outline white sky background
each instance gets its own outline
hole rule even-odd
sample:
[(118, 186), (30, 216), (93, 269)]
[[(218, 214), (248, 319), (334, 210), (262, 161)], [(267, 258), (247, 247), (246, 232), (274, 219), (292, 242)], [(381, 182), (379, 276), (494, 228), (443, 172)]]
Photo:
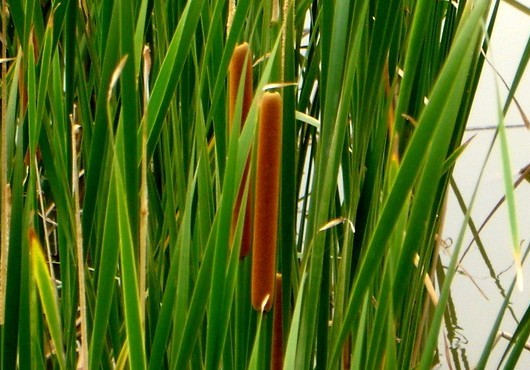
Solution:
[[(463, 266), (486, 295), (486, 299), (468, 277), (461, 274), (456, 276), (452, 294), (456, 307), (463, 342), (454, 344), (464, 346), (471, 369), (475, 366), (482, 352), (483, 347), (503, 300), (488, 271), (477, 247), (473, 245), (463, 262)], [(530, 35), (530, 16), (502, 3), (498, 16), (488, 55), (497, 70), (508, 83), (512, 81), (520, 58)], [(514, 269), (512, 265), (511, 238), (506, 207), (502, 206), (481, 234), (484, 245), (497, 275), (506, 270), (500, 277), (501, 283), (507, 290), (514, 275)], [(456, 165), (454, 177), (466, 201), (470, 200), (495, 130), (466, 132), (464, 140), (476, 135)], [(472, 214), (473, 219), (478, 227), (504, 193), (500, 152), (497, 139), (478, 191)], [(473, 128), (493, 126), (498, 123), (495, 78), (492, 68), (485, 64), (468, 127)], [(515, 182), (519, 170), (530, 163), (530, 131), (525, 128), (512, 128), (507, 130), (513, 178)], [(525, 181), (516, 190), (516, 203), (520, 238), (526, 248), (530, 240), (530, 183)], [(462, 225), (463, 216), (455, 199), (451, 194), (448, 204), (448, 210), (443, 237), (455, 240)], [(524, 291), (515, 291), (512, 300), (515, 313), (520, 318), (530, 303), (530, 260), (525, 264)], [(526, 73), (516, 94), (520, 104), (528, 117), (530, 117), (530, 73)], [(521, 125), (523, 121), (514, 104), (505, 118), (505, 125)], [(523, 351), (518, 369), (530, 368), (530, 351)], [(501, 326), (501, 330), (512, 333), (516, 327), (513, 319), (507, 317)], [(494, 351), (492, 358), (499, 359), (508, 341), (501, 339)], [(507, 89), (499, 83), (502, 106), (507, 95)], [(487, 368), (496, 368), (497, 363), (493, 360)], [(467, 245), (471, 237), (469, 232), (463, 246)], [(529, 7), (530, 1), (519, 1)], [(447, 264), (447, 257), (442, 260)]]

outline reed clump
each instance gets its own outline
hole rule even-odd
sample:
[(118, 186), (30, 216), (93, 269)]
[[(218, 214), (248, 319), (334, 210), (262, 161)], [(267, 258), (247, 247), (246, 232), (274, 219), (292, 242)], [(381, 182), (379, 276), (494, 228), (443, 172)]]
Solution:
[(254, 227), (252, 262), (252, 279), (251, 290), (252, 306), (259, 311), (264, 310), (269, 311), (272, 305), (276, 272), (277, 229), (281, 156), (282, 108), (282, 99), (279, 93), (272, 93), (266, 92), (262, 99), (259, 118), (256, 175)]
[[(65, 1), (18, 1), (2, 0), (0, 16), (0, 111), (0, 322), (0, 369), (148, 369), (430, 369), (441, 360), (444, 367), (461, 368), (469, 364), (464, 355), (441, 356), (466, 303), (454, 301), (452, 288), (465, 247), (461, 237), (451, 245), (451, 256), (438, 256), (445, 240), (465, 233), (473, 215), (465, 212), (481, 201), (480, 190), (469, 201), (460, 200), (455, 165), (467, 149), (462, 140), (479, 83), (496, 14), (503, 14), (502, 3), (485, 0), (444, 2), (364, 1)], [(527, 302), (506, 272), (495, 323), (478, 334), (489, 337), (476, 368), (514, 368), (524, 352)], [(493, 209), (506, 205), (517, 241), (514, 199), (518, 183), (530, 178), (530, 168), (514, 183), (504, 135), (502, 148), (506, 196)], [(494, 106), (514, 104), (529, 53), (513, 61), (518, 71), (506, 88), (506, 101), (493, 98)], [(461, 230), (442, 229), (447, 198), (456, 194), (462, 213)], [(519, 322), (504, 349), (493, 347), (507, 317)], [(426, 273), (436, 286), (437, 304), (426, 287)], [(517, 257), (524, 247), (512, 242)], [(417, 268), (411, 261), (421, 255)], [(492, 157), (478, 163), (488, 165)], [(501, 128), (505, 117), (498, 115)]]

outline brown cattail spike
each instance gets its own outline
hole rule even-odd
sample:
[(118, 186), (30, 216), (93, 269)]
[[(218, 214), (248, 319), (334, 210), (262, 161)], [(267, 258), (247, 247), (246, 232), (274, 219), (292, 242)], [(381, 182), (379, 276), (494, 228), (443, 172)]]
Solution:
[(271, 370), (283, 370), (283, 337), (282, 294), (282, 276), (278, 273), (276, 276), (276, 281), (273, 314), (273, 331), (272, 338), (271, 361)]
[(264, 308), (268, 312), (272, 305), (272, 300), (274, 296), (274, 289), (276, 269), (276, 258), (279, 192), (280, 178), (282, 117), (282, 100), (279, 93), (265, 93), (262, 100), (259, 119), (255, 199), (255, 204), (252, 267), (252, 306), (257, 310), (261, 310), (262, 304), (268, 295), (269, 299)]
[[(233, 53), (229, 69), (229, 127), (232, 128), (236, 113), (235, 110), (238, 93), (244, 71), (245, 75), (244, 88), (242, 93), (241, 126), (245, 121), (251, 106), (253, 97), (252, 74), (252, 60), (250, 48), (248, 43), (237, 45)], [(253, 206), (252, 201), (253, 197), (253, 193), (249, 190), (245, 215), (240, 253), (240, 258), (244, 258), (249, 253), (252, 240), (252, 216)], [(246, 182), (249, 181), (249, 161), (247, 161), (244, 171), (241, 186), (238, 192), (234, 208), (231, 234), (232, 238), (235, 231), (235, 227), (240, 213), (243, 195)]]
[(241, 114), (241, 124), (243, 124), (249, 112), (253, 97), (252, 74), (252, 59), (250, 51), (249, 44), (245, 42), (245, 43), (236, 46), (232, 56), (229, 68), (229, 125), (231, 127), (235, 118), (235, 108), (240, 84), (243, 72), (245, 73), (245, 77), (243, 95)]

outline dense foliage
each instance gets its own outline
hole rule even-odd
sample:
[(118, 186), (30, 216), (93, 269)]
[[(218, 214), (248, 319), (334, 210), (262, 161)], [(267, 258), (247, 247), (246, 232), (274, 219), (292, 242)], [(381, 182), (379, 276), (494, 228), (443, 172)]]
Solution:
[[(492, 28), (498, 3), (487, 1), (365, 0), (357, 1), (145, 0), (82, 1), (4, 1), (2, 20), (2, 194), (1, 325), (0, 369), (86, 368), (259, 369), (282, 366), (287, 369), (367, 369), (430, 368), (437, 360), (437, 340), (457, 263), (459, 243), (449, 267), (434, 278), (438, 263), (438, 232), (451, 171), (456, 159), (483, 61), (480, 52)], [(234, 48), (245, 41), (250, 47), (235, 83), (227, 83)], [(259, 124), (280, 119), (280, 148), (273, 144), (260, 152), (258, 138), (273, 135)], [(264, 305), (270, 312), (252, 309), (251, 286), (263, 284), (268, 279)], [(255, 232), (249, 255), (240, 259), (241, 239), (246, 240), (247, 217)], [(511, 352), (515, 362), (530, 329), (528, 317)], [(252, 268), (254, 263), (281, 275), (281, 287)], [(260, 177), (258, 169), (278, 160), (280, 175)], [(279, 107), (260, 109), (264, 92), (281, 100)], [(269, 249), (254, 253), (251, 248), (267, 244)]]

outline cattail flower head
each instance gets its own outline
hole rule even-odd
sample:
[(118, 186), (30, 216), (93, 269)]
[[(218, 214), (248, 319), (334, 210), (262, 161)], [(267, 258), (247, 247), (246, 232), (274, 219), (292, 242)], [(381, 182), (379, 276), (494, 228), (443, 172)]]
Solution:
[[(239, 89), (243, 75), (244, 79), (241, 114), (241, 126), (245, 121), (251, 106), (253, 97), (252, 58), (248, 42), (243, 44), (237, 45), (233, 53), (229, 68), (229, 108), (229, 128), (233, 127), (233, 122), (235, 118), (236, 103)], [(249, 252), (252, 241), (252, 225), (253, 203), (252, 205), (253, 194), (249, 186), (248, 197), (245, 214), (240, 253), (240, 259), (244, 258)], [(250, 166), (248, 160), (245, 167), (241, 184), (236, 197), (232, 222), (232, 226), (231, 235), (233, 240), (235, 228), (241, 209), (245, 185), (250, 179)]]
[(233, 123), (236, 114), (235, 109), (240, 83), (244, 72), (245, 79), (244, 84), (242, 105), (241, 114), (241, 124), (243, 124), (247, 116), (251, 106), (253, 97), (253, 93), (252, 62), (252, 58), (249, 44), (245, 42), (235, 47), (231, 60), (229, 68), (229, 73), (228, 77), (229, 81), (229, 122), (230, 128)]
[(261, 310), (262, 304), (268, 297), (268, 301), (264, 308), (267, 312), (271, 309), (274, 292), (276, 269), (277, 230), (278, 224), (278, 211), (280, 182), (282, 115), (282, 100), (279, 93), (270, 93), (266, 92), (263, 97), (260, 109), (258, 133), (254, 221), (253, 233), (252, 278), (252, 306), (257, 310)]

